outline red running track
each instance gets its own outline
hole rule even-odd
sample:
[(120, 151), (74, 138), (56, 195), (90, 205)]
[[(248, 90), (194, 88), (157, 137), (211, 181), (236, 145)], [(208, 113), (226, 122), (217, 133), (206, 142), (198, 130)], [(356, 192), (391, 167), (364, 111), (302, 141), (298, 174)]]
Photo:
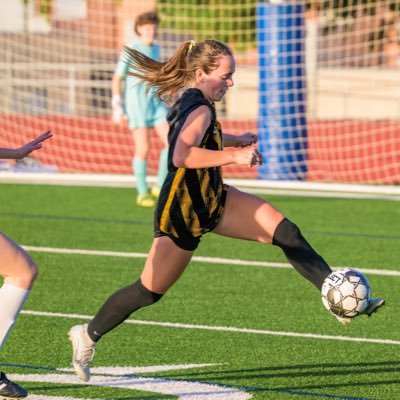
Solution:
[[(132, 174), (131, 162), (133, 151), (133, 142), (129, 130), (116, 127), (108, 118), (101, 117), (2, 115), (0, 119), (0, 141), (2, 147), (17, 147), (37, 134), (50, 129), (55, 135), (40, 152), (36, 152), (34, 157), (38, 159), (44, 164), (56, 165), (60, 171), (71, 172)], [(400, 184), (400, 121), (327, 121), (309, 122), (308, 127), (308, 171), (307, 180), (315, 181)], [(257, 131), (257, 121), (221, 121), (224, 131), (232, 133), (240, 133), (246, 131)], [(257, 169), (233, 165), (224, 167), (224, 176), (240, 178), (257, 178)], [(158, 154), (162, 144), (153, 133), (151, 151), (149, 157), (148, 174), (156, 174)]]

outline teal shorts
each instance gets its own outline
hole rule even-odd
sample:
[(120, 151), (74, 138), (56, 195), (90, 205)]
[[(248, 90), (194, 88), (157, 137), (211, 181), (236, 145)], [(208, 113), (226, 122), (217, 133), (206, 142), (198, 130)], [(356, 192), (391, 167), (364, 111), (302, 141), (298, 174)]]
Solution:
[(148, 127), (153, 127), (159, 125), (164, 122), (166, 122), (166, 117), (168, 110), (165, 104), (151, 91), (146, 91), (146, 86), (142, 84), (138, 84), (133, 87), (127, 89), (125, 100), (125, 110), (128, 120), (129, 129)]

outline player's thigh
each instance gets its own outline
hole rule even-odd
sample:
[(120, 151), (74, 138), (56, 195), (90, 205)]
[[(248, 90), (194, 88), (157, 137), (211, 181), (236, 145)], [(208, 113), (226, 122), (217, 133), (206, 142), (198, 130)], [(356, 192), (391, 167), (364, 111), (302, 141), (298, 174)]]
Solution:
[(239, 190), (233, 187), (229, 187), (227, 194), (224, 212), (222, 217), (215, 229), (213, 231), (214, 233), (234, 238), (258, 241), (264, 243), (272, 243), (272, 239), (277, 225), (286, 217), (269, 203), (259, 197)]
[(27, 288), (31, 286), (38, 272), (36, 265), (30, 255), (20, 246), (10, 238), (4, 234), (0, 232), (0, 275), (4, 277), (6, 282), (15, 284), (15, 285)]
[(147, 118), (146, 114), (148, 106), (148, 95), (146, 94), (145, 85), (135, 85), (127, 91), (125, 98), (125, 108), (128, 119), (129, 128), (133, 129), (139, 127), (146, 126), (146, 120)]
[(164, 293), (177, 281), (184, 271), (190, 260), (194, 252), (179, 248), (168, 236), (163, 236), (154, 239), (141, 276), (142, 283), (147, 289), (160, 294)]
[(151, 111), (152, 119), (152, 124), (155, 128), (156, 132), (158, 136), (161, 140), (165, 148), (168, 146), (168, 138), (169, 126), (166, 118), (168, 110), (164, 103), (163, 103), (155, 96), (153, 96), (150, 107)]
[(164, 148), (168, 147), (168, 138), (169, 126), (168, 124), (165, 120), (155, 125), (155, 129), (158, 136), (162, 142)]
[(147, 156), (149, 152), (150, 144), (150, 135), (149, 128), (145, 127), (139, 127), (141, 128), (136, 128), (132, 130), (133, 140), (134, 140), (135, 152), (135, 156), (136, 158), (145, 159)]

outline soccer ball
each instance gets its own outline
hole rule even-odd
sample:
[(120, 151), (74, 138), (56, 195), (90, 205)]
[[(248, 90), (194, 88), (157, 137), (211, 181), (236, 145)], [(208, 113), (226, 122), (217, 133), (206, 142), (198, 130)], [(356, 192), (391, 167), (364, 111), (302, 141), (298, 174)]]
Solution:
[(349, 268), (343, 268), (333, 271), (325, 280), (321, 288), (322, 301), (324, 305), (331, 313), (340, 317), (347, 317), (352, 318), (363, 312), (367, 308), (371, 295), (371, 291), (369, 283), (365, 276), (360, 271)]

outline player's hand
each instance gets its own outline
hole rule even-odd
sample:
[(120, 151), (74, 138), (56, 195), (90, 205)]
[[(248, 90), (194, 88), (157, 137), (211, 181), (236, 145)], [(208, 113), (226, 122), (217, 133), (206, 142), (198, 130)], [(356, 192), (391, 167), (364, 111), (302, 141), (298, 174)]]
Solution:
[(244, 133), (244, 134), (237, 136), (237, 143), (236, 141), (235, 147), (246, 147), (251, 145), (257, 143), (258, 139), (258, 137), (256, 134), (249, 132)]
[(261, 165), (262, 163), (262, 156), (254, 144), (249, 146), (248, 146), (236, 151), (235, 152), (235, 162), (238, 164), (242, 165), (246, 165), (250, 167), (257, 165)]
[(112, 98), (112, 120), (114, 124), (122, 126), (125, 123), (126, 119), (124, 111), (122, 105), (121, 97), (118, 95), (113, 95)]
[(24, 158), (32, 152), (41, 148), (42, 148), (42, 143), (53, 136), (53, 132), (52, 134), (51, 131), (47, 131), (19, 148), (18, 147), (15, 151), (16, 155), (15, 158), (18, 159)]
[(112, 122), (117, 125), (123, 125), (126, 119), (122, 107), (120, 108), (113, 108), (112, 113)]

